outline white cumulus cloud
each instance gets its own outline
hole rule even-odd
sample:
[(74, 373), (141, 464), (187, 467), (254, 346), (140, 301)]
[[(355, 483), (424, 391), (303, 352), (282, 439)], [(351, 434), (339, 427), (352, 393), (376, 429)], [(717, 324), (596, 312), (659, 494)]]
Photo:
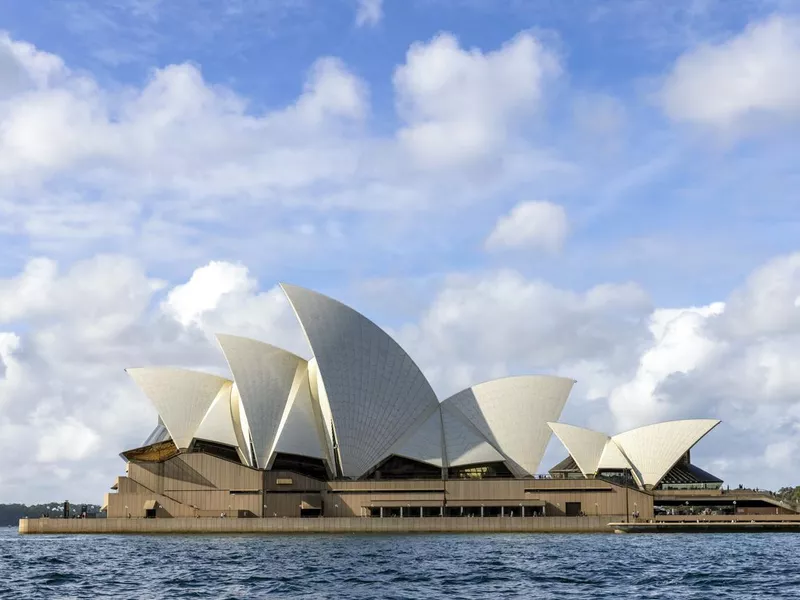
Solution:
[(664, 82), (660, 95), (660, 100), (668, 116), (677, 121), (687, 121), (722, 128), (730, 128), (747, 118), (773, 115), (791, 117), (800, 116), (800, 79), (797, 75), (797, 65), (800, 61), (800, 19), (776, 15), (763, 21), (751, 24), (737, 36), (718, 44), (705, 44), (689, 51), (679, 58)]
[(383, 0), (357, 0), (357, 6), (355, 22), (357, 27), (370, 26), (375, 26), (380, 22), (383, 16)]
[(513, 124), (519, 119), (533, 114), (541, 105), (547, 81), (560, 72), (559, 58), (530, 33), (520, 33), (496, 51), (484, 52), (478, 49), (462, 49), (453, 34), (441, 33), (427, 43), (414, 43), (408, 51), (405, 64), (400, 66), (393, 75), (398, 101), (398, 111), (407, 124), (398, 134), (400, 140), (420, 165), (431, 167), (462, 165), (493, 154), (504, 145), (513, 132)]
[(532, 201), (518, 203), (508, 214), (500, 217), (484, 243), (487, 249), (493, 251), (505, 249), (529, 249), (542, 250), (553, 253), (561, 249), (569, 231), (569, 225), (566, 212), (562, 206), (550, 202), (540, 201)]

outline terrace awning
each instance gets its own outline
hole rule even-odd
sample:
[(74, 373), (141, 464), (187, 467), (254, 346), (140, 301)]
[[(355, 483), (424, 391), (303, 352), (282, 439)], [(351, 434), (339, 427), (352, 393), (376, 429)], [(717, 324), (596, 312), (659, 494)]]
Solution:
[(487, 507), (497, 507), (501, 506), (508, 507), (520, 506), (529, 507), (541, 507), (545, 506), (545, 501), (536, 499), (527, 500), (509, 499), (488, 499), (484, 500), (452, 500), (448, 501), (448, 507), (478, 507), (482, 506)]
[(442, 506), (442, 500), (373, 500), (369, 505), (365, 505), (366, 508), (373, 507), (409, 507), (438, 507)]

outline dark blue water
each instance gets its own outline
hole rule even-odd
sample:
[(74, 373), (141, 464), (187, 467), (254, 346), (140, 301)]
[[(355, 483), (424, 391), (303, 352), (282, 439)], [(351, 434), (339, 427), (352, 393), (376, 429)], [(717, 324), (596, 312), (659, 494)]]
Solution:
[(460, 599), (525, 598), (582, 599), (605, 598), (662, 598), (701, 599), (800, 598), (800, 534), (639, 535), (534, 535), (276, 536), (18, 536), (15, 529), (0, 529), (0, 599), (130, 598), (163, 599), (204, 598), (437, 598)]

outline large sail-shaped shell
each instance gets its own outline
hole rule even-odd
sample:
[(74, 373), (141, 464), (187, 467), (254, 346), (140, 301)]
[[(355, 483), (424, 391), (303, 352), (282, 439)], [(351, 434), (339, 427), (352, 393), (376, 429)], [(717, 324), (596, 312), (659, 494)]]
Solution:
[(374, 323), (353, 309), (324, 295), (297, 286), (282, 284), (283, 288), (299, 320), (316, 360), (317, 376), (322, 382), (331, 412), (334, 436), (342, 475), (351, 478), (359, 477), (387, 456), (401, 437), (429, 411), (437, 405), (437, 398), (429, 383), (415, 363), (391, 337)]

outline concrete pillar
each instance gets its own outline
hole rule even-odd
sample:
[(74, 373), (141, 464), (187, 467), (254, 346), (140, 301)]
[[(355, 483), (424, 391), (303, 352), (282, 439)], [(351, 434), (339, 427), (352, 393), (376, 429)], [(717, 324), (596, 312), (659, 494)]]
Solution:
[(420, 507), (420, 513), (419, 515), (421, 519), (423, 516), (423, 507)]
[(400, 510), (400, 517), (402, 518), (404, 516), (403, 512), (403, 508), (401, 505)]
[(523, 506), (521, 506), (521, 517), (525, 517), (525, 507)]
[(484, 517), (484, 506), (482, 505), (481, 507), (480, 516), (483, 517)]
[(501, 517), (504, 517), (505, 516), (504, 511), (504, 507), (501, 507)]
[(383, 518), (383, 508), (382, 505), (379, 509), (380, 518)]

